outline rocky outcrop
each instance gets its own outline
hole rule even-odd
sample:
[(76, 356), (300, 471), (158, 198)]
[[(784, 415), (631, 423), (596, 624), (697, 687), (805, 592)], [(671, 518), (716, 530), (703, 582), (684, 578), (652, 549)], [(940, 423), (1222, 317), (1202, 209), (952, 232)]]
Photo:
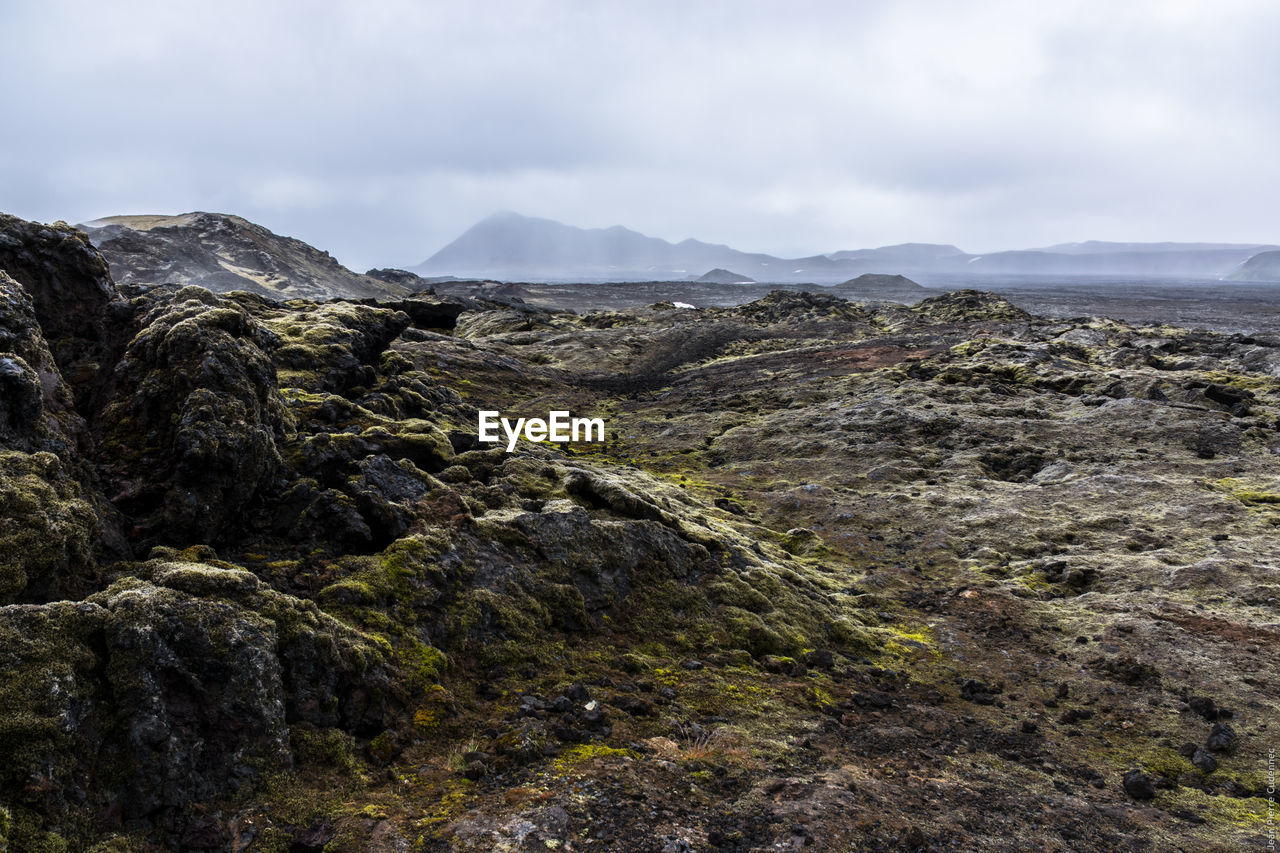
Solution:
[(276, 442), (286, 430), (286, 414), (276, 386), (275, 369), (268, 354), (279, 341), (255, 322), (243, 308), (202, 288), (186, 287), (174, 293), (162, 292), (147, 301), (139, 332), (114, 370), (114, 395), (102, 414), (102, 476), (110, 498), (134, 523), (134, 539), (218, 543), (239, 530), (255, 497), (276, 480), (281, 464)]
[(443, 299), (425, 298), (420, 294), (417, 298), (391, 301), (385, 301), (380, 305), (391, 310), (401, 311), (410, 317), (413, 327), (424, 330), (451, 330), (455, 328), (459, 316), (470, 307), (463, 299)]
[(29, 291), (0, 268), (0, 354), (0, 392), (4, 407), (0, 427), (0, 441), (6, 447), (30, 452), (39, 449), (67, 455), (78, 452), (86, 439), (86, 424), (75, 409), (73, 397), (64, 381), (46, 340)]
[(402, 269), (392, 268), (383, 268), (379, 269), (371, 269), (365, 272), (364, 276), (401, 287), (412, 293), (422, 293), (433, 294), (432, 281), (421, 277), (414, 273)]
[(93, 393), (100, 383), (98, 374), (118, 356), (120, 340), (117, 330), (126, 323), (120, 313), (124, 307), (103, 259), (81, 232), (61, 222), (50, 225), (28, 222), (0, 213), (0, 269), (25, 288), (60, 371), (74, 391), (82, 413), (91, 407)]
[(104, 218), (82, 226), (107, 262), (117, 283), (196, 285), (217, 292), (244, 290), (274, 298), (392, 297), (407, 294), (407, 289), (397, 283), (351, 272), (328, 254), (301, 241), (279, 235), (240, 217), (214, 213), (197, 212), (174, 216), (121, 216)]
[(81, 595), (91, 588), (96, 576), (97, 552), (103, 538), (99, 512), (92, 497), (69, 472), (57, 455), (46, 451), (30, 454), (0, 449), (0, 602), (37, 601)]
[(925, 299), (914, 306), (913, 310), (935, 322), (983, 322), (1024, 321), (1030, 319), (1030, 315), (1001, 297), (991, 293), (972, 290), (960, 290), (945, 293)]
[[(88, 457), (94, 444), (85, 421), (76, 410), (73, 395), (63, 379), (41, 329), (34, 304), (26, 289), (0, 270), (0, 603), (15, 601), (44, 601), (52, 597), (83, 595), (92, 587), (99, 552), (108, 551), (119, 557), (122, 547), (111, 509), (95, 490), (96, 481)], [(62, 330), (74, 326), (74, 319), (64, 316)]]
[(377, 361), (393, 341), (413, 322), (406, 313), (349, 302), (331, 302), (312, 305), (290, 313), (287, 323), (281, 325), (282, 343), (276, 356), (277, 361), (286, 371), (290, 383), (313, 390), (342, 393), (356, 386), (368, 387), (374, 384)]
[(226, 564), (158, 560), (135, 568), (134, 575), (81, 602), (0, 607), (0, 790), (17, 814), (18, 834), (33, 850), (44, 835), (41, 822), (70, 834), (93, 834), (128, 825), (172, 826), (172, 819), (184, 806), (231, 794), (263, 777), (292, 767), (290, 728), (301, 723), (368, 735), (384, 729), (397, 702), (388, 655), (376, 641), (322, 614), (315, 605), (266, 589), (254, 575)]

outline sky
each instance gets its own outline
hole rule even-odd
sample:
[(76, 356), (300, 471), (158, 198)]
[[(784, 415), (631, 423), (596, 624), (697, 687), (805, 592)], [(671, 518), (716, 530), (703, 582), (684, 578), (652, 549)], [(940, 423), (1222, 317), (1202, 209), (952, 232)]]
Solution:
[(496, 0), (470, 4), (424, 0), (41, 1), (0, 0), (0, 51), (8, 71), (0, 95), (0, 210), (33, 220), (82, 222), (113, 214), (215, 211), (239, 215), (329, 251), (353, 269), (417, 264), (486, 215), (505, 209), (590, 228), (618, 224), (673, 241), (691, 237), (789, 257), (913, 241), (952, 243), (975, 253), (1085, 240), (1280, 242), (1280, 4), (1267, 0), (914, 1)]

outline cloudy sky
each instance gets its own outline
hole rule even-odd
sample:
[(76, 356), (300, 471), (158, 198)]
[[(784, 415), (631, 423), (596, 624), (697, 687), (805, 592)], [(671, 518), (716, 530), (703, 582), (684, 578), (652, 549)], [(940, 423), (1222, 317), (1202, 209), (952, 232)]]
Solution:
[(355, 269), (416, 264), (491, 211), (512, 210), (590, 227), (620, 224), (674, 241), (692, 236), (749, 250), (798, 255), (911, 241), (948, 242), (976, 252), (1088, 239), (1278, 242), (1280, 232), (1280, 3), (1264, 0), (853, 1), (831, 2), (495, 0), (472, 4), (397, 0), (27, 2), (0, 0), (0, 49), (7, 71), (0, 104), (0, 210), (31, 219), (81, 221), (117, 213), (233, 212), (326, 249)]

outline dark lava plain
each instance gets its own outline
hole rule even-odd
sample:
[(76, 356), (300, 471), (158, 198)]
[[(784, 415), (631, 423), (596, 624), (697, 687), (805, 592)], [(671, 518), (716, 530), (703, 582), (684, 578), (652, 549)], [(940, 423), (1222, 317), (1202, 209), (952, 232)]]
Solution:
[[(916, 282), (923, 286), (916, 294), (904, 289), (882, 290), (845, 285), (793, 284), (714, 284), (695, 282), (548, 284), (543, 283), (503, 284), (505, 290), (539, 307), (583, 311), (642, 307), (660, 301), (684, 302), (699, 307), (730, 307), (758, 299), (775, 289), (836, 295), (853, 300), (886, 300), (911, 304), (936, 293), (960, 289), (975, 289), (998, 293), (1017, 306), (1037, 315), (1060, 318), (1102, 316), (1137, 323), (1161, 323), (1225, 333), (1280, 334), (1280, 283), (1248, 283), (1205, 280), (1030, 276), (918, 276)], [(477, 293), (475, 282), (439, 283), (434, 288), (440, 293)]]

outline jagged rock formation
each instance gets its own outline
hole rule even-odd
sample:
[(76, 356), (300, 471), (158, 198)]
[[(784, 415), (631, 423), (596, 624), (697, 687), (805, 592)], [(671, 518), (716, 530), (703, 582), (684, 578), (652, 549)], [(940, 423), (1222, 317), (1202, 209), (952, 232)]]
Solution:
[(402, 269), (385, 268), (367, 270), (365, 276), (404, 288), (407, 292), (416, 293), (434, 293), (432, 286), (433, 282), (423, 278), (414, 273)]
[(277, 299), (350, 297), (382, 298), (405, 295), (410, 290), (396, 282), (351, 272), (326, 253), (296, 239), (283, 237), (242, 218), (224, 214), (197, 212), (174, 216), (110, 216), (81, 226), (110, 265), (113, 278), (121, 284), (157, 284), (196, 285), (218, 293), (242, 290)]
[(320, 612), (316, 605), (266, 589), (254, 575), (234, 566), (157, 560), (132, 568), (131, 576), (82, 601), (0, 608), (0, 707), (4, 707), (2, 787), (9, 807), (18, 806), (17, 825), (5, 827), (17, 849), (41, 849), (58, 843), (32, 821), (35, 815), (67, 836), (87, 837), (232, 794), (265, 775), (292, 767), (291, 733), (327, 729), (347, 734), (383, 730), (397, 701), (388, 654), (373, 639)]
[[(464, 297), (289, 302), (193, 287), (115, 287), (73, 230), (5, 220), (0, 247), (18, 248), (0, 286), (0, 844), (14, 850), (421, 850), (568, 849), (824, 849), (1245, 847), (1264, 838), (1265, 780), (1256, 760), (1275, 712), (1277, 516), (1280, 341), (1097, 320), (1045, 321), (985, 292), (940, 293), (911, 307), (788, 290), (730, 308), (564, 311), (533, 307), (506, 287), (474, 285)], [(607, 421), (604, 444), (520, 444), (514, 453), (476, 441), (477, 410), (543, 417), (550, 404)], [(51, 287), (97, 320), (42, 314)]]
[(276, 443), (285, 436), (286, 418), (269, 353), (280, 341), (262, 329), (241, 306), (201, 288), (189, 286), (139, 303), (139, 330), (114, 369), (114, 397), (101, 413), (102, 440), (109, 459), (102, 467), (108, 495), (136, 524), (135, 534), (144, 537), (160, 533), (177, 541), (215, 543), (239, 530), (237, 521), (261, 489), (275, 481), (281, 464)]

